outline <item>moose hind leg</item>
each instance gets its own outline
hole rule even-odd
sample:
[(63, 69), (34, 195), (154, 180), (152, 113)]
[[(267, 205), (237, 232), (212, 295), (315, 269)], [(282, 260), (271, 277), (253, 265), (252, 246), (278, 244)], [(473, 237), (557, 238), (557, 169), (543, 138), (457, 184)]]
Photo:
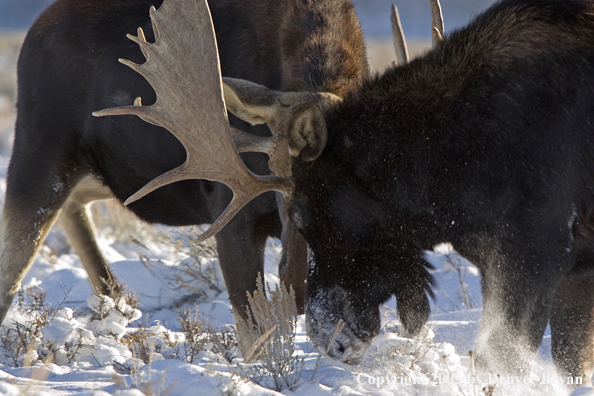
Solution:
[(63, 206), (62, 211), (58, 220), (65, 232), (69, 244), (79, 256), (81, 262), (89, 277), (92, 287), (100, 293), (107, 295), (109, 291), (105, 281), (114, 279), (111, 271), (101, 252), (97, 242), (96, 233), (88, 212), (88, 205), (93, 201), (113, 198), (111, 191), (100, 184), (94, 176), (88, 174), (78, 183)]
[(564, 377), (570, 377), (575, 380), (581, 377), (583, 384), (587, 385), (591, 384), (591, 380), (594, 373), (594, 267), (594, 250), (587, 253), (579, 252), (577, 263), (573, 270), (564, 276), (555, 288), (550, 323), (552, 335), (552, 351), (553, 359), (560, 374)]

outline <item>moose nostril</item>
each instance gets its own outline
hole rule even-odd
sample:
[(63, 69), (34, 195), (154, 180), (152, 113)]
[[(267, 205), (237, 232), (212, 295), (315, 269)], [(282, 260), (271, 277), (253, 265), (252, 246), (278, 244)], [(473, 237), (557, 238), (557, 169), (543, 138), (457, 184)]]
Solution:
[(346, 350), (346, 348), (342, 343), (338, 342), (337, 341), (338, 345), (338, 352), (343, 355)]

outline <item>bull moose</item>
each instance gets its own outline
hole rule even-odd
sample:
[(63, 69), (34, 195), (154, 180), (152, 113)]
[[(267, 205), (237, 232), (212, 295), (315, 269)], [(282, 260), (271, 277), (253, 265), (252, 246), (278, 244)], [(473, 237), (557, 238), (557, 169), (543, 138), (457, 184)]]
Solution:
[[(118, 57), (142, 62), (143, 52), (125, 36), (141, 27), (148, 40), (156, 39), (149, 17), (150, 5), (160, 7), (162, 0), (124, 0), (106, 3), (92, 0), (57, 0), (39, 17), (28, 33), (18, 62), (18, 111), (13, 152), (8, 173), (6, 199), (1, 221), (0, 258), (0, 322), (4, 318), (19, 284), (49, 228), (59, 212), (69, 242), (78, 254), (94, 288), (107, 293), (103, 279), (111, 279), (112, 275), (97, 245), (86, 207), (92, 201), (115, 197), (122, 202), (141, 186), (161, 173), (183, 163), (186, 156), (183, 146), (163, 128), (148, 124), (136, 117), (94, 118), (90, 113), (101, 108), (132, 103), (135, 96), (141, 96), (148, 105), (156, 100), (154, 91), (143, 78), (118, 62)], [(352, 5), (349, 0), (328, 0), (322, 1), (268, 0), (248, 1), (210, 0), (209, 4), (217, 33), (218, 49), (223, 75), (254, 81), (271, 89), (291, 91), (319, 91), (338, 99), (361, 83), (370, 72), (362, 33)], [(258, 197), (242, 210), (217, 236), (217, 250), (234, 312), (244, 316), (247, 302), (246, 291), (255, 291), (258, 272), (263, 273), (263, 257), (266, 237), (283, 235), (283, 256), (280, 266), (281, 279), (293, 286), (303, 311), (307, 246), (288, 220), (282, 227), (274, 192)], [(130, 210), (146, 221), (178, 226), (213, 222), (231, 200), (232, 192), (222, 184), (205, 181), (186, 180), (164, 188), (144, 199), (128, 206)], [(236, 135), (246, 150), (271, 133), (266, 125), (253, 126), (235, 118), (231, 122), (237, 128)], [(245, 152), (242, 161), (256, 174), (269, 174), (268, 157), (262, 153)], [(184, 61), (192, 68), (200, 68), (204, 59), (195, 57)], [(282, 172), (283, 164), (276, 164), (277, 172)]]
[[(193, 88), (172, 82), (178, 72), (162, 66), (183, 63), (184, 54), (168, 54), (165, 34), (152, 45), (141, 37), (134, 38), (149, 58), (144, 65), (129, 64), (152, 84), (160, 101), (154, 106), (136, 105), (97, 112), (96, 116), (135, 114), (172, 132), (188, 150), (187, 165), (155, 180), (135, 194), (134, 200), (167, 183), (186, 177), (214, 179), (231, 186), (239, 203), (268, 190), (280, 191), (288, 200), (287, 214), (310, 247), (306, 309), (308, 333), (317, 350), (347, 364), (359, 364), (380, 327), (379, 305), (395, 294), (403, 327), (411, 334), (417, 334), (429, 316), (433, 282), (429, 264), (423, 260), (423, 251), (446, 240), (481, 269), (484, 304), (482, 326), (475, 350), (481, 368), (501, 373), (521, 370), (539, 346), (547, 323), (551, 325), (553, 358), (560, 372), (590, 382), (594, 363), (594, 138), (594, 1), (502, 0), (472, 20), (466, 27), (452, 32), (422, 57), (365, 80), (361, 87), (339, 100), (320, 93), (306, 94), (316, 100), (303, 101), (299, 95), (279, 92), (241, 80), (221, 79), (216, 65), (209, 65), (209, 73), (196, 77)], [(270, 143), (292, 157), (291, 177), (257, 176), (244, 168), (234, 148), (224, 106), (245, 121), (287, 125)], [(205, 147), (226, 149), (217, 153), (226, 159), (204, 158)], [(196, 101), (208, 102), (210, 106), (198, 119)], [(157, 26), (167, 25), (164, 14), (153, 12)], [(337, 336), (333, 336), (340, 323), (344, 324)], [(185, 97), (188, 106), (178, 104)], [(229, 208), (231, 215), (240, 205)]]
[[(358, 363), (379, 329), (379, 305), (395, 294), (398, 311), (405, 328), (414, 335), (428, 318), (432, 278), (421, 252), (447, 240), (480, 269), (484, 305), (481, 329), (476, 346), (477, 359), (483, 368), (496, 372), (515, 372), (526, 367), (526, 361), (538, 348), (548, 321), (551, 325), (553, 358), (561, 374), (590, 380), (594, 370), (594, 173), (594, 2), (586, 1), (505, 0), (495, 4), (462, 29), (452, 32), (433, 50), (421, 58), (372, 79), (325, 116), (327, 144), (315, 163), (296, 162), (293, 168), (295, 185), (290, 216), (313, 250), (308, 276), (307, 324), (312, 343), (331, 356), (348, 363)], [(327, 344), (339, 319), (347, 324), (331, 346)]]

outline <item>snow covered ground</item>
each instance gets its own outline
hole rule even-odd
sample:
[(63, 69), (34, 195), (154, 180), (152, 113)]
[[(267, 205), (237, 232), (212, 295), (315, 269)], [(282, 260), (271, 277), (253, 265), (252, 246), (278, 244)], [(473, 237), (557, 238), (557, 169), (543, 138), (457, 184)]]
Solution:
[[(244, 365), (235, 348), (228, 349), (227, 360), (213, 342), (206, 343), (197, 354), (181, 328), (178, 311), (191, 318), (195, 312), (219, 334), (226, 326), (233, 325), (228, 299), (216, 260), (208, 249), (200, 251), (190, 243), (195, 230), (144, 226), (114, 204), (99, 204), (92, 209), (98, 221), (101, 246), (119, 280), (133, 290), (139, 302), (104, 299), (94, 296), (78, 258), (69, 248), (58, 225), (54, 227), (22, 284), (24, 292), (15, 301), (0, 335), (0, 395), (268, 395), (289, 394), (314, 396), (335, 395), (559, 395), (570, 394), (555, 376), (550, 356), (550, 337), (547, 330), (532, 370), (521, 378), (475, 377), (471, 371), (469, 355), (480, 326), (482, 308), (478, 270), (444, 246), (426, 254), (435, 267), (434, 274), (438, 283), (431, 319), (421, 337), (410, 340), (399, 334), (394, 299), (383, 306), (383, 329), (361, 366), (349, 366), (318, 356), (305, 334), (303, 317), (298, 319), (295, 338), (294, 385), (291, 391), (281, 384), (276, 391), (272, 377), (258, 377), (257, 366)], [(0, 197), (5, 189), (5, 179), (14, 122), (14, 92), (0, 84)], [(0, 82), (14, 80), (15, 47), (0, 41)], [(280, 249), (278, 240), (268, 240), (265, 269), (267, 282), (278, 284), (277, 265)], [(27, 348), (19, 351), (15, 342), (28, 331), (32, 331)], [(594, 394), (592, 389), (580, 388), (573, 395)], [(141, 335), (141, 344), (132, 342), (135, 335)]]

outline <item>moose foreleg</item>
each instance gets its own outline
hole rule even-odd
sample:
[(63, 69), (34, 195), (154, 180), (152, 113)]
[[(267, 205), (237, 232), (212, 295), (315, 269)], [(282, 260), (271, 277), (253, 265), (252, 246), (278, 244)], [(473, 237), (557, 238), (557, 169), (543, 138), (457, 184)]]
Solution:
[(562, 278), (555, 289), (550, 322), (552, 337), (552, 355), (560, 375), (564, 378), (573, 378), (578, 386), (581, 379), (583, 385), (591, 385), (594, 372), (594, 273), (590, 267), (594, 256), (590, 254), (588, 259), (582, 255), (578, 260), (576, 267)]
[[(481, 330), (477, 340), (476, 351), (477, 364), (481, 370), (491, 373), (517, 375), (528, 368), (538, 349), (548, 322), (555, 286), (572, 260), (571, 254), (561, 245), (550, 239), (548, 244), (543, 244), (548, 249), (539, 249), (533, 248), (521, 238), (517, 238), (512, 245), (509, 240), (504, 245), (492, 240), (483, 251), (482, 260), (475, 260), (482, 273), (481, 279), (484, 303)], [(558, 269), (554, 272), (547, 269)]]
[(285, 205), (284, 200), (280, 194), (277, 194), (277, 199), (282, 226), (281, 240), (282, 244), (282, 256), (279, 265), (279, 274), (281, 282), (288, 288), (292, 285), (295, 295), (298, 314), (305, 314), (305, 301), (306, 297), (305, 286), (307, 275), (307, 263), (308, 247), (307, 243), (303, 237), (297, 230), (289, 218)]

